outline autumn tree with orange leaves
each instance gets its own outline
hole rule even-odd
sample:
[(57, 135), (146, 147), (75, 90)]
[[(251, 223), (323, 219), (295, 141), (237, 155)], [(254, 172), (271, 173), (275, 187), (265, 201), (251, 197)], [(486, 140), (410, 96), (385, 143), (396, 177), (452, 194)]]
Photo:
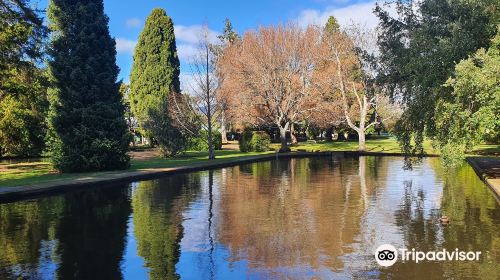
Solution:
[(224, 58), (221, 62), (221, 68), (224, 73), (225, 80), (223, 85), (224, 91), (238, 93), (236, 97), (230, 99), (231, 114), (239, 121), (257, 125), (272, 123), (279, 128), (281, 144), (280, 152), (286, 152), (290, 150), (287, 144), (286, 133), (294, 122), (308, 118), (314, 113), (319, 98), (318, 91), (313, 80), (315, 73), (316, 56), (319, 52), (321, 47), (321, 29), (311, 26), (305, 29), (291, 24), (283, 26), (262, 27), (257, 31), (246, 32), (241, 40), (225, 49)]

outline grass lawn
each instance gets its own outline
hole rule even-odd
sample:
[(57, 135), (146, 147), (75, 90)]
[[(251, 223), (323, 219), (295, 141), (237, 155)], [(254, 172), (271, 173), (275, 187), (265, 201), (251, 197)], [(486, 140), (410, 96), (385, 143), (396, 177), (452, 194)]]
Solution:
[[(120, 171), (85, 173), (61, 174), (52, 168), (49, 162), (40, 161), (30, 162), (10, 163), (7, 161), (0, 162), (0, 187), (54, 183), (69, 180), (79, 179), (89, 177), (98, 177), (108, 174), (112, 174), (159, 168), (165, 168), (190, 165), (207, 162), (207, 153), (203, 152), (187, 152), (185, 155), (170, 159), (165, 159), (157, 157), (151, 157), (142, 159), (139, 157), (131, 160), (131, 166), (128, 170)], [(309, 151), (355, 151), (359, 148), (357, 141), (337, 141), (339, 142), (319, 143), (302, 143), (291, 147), (292, 151), (302, 150)], [(395, 139), (388, 137), (381, 137), (379, 138), (367, 140), (366, 147), (368, 152), (399, 153), (400, 149)], [(216, 151), (217, 157), (216, 162), (226, 162), (239, 158), (257, 155), (266, 154), (267, 153), (244, 153), (234, 150)], [(500, 154), (500, 145), (479, 145), (473, 154), (490, 155), (496, 155)], [(431, 146), (429, 140), (424, 143), (425, 152), (429, 154), (438, 153)], [(279, 144), (272, 144), (272, 148), (275, 150), (279, 149)], [(234, 149), (237, 145), (232, 145)]]
[[(354, 141), (343, 141), (327, 142), (309, 143), (301, 142), (297, 145), (291, 146), (292, 151), (304, 150), (309, 151), (358, 151), (358, 141), (356, 140)], [(401, 153), (401, 150), (397, 142), (394, 138), (390, 137), (380, 137), (373, 139), (367, 140), (366, 145), (366, 151), (369, 152), (394, 153)], [(425, 141), (424, 146), (425, 152), (429, 154), (435, 154), (438, 152), (432, 149), (430, 141)], [(279, 149), (279, 144), (273, 144), (273, 148)]]
[[(292, 151), (304, 150), (309, 152), (312, 151), (358, 151), (358, 140), (353, 141), (318, 142), (317, 143), (305, 142), (300, 142), (299, 144), (290, 147)], [(377, 137), (366, 141), (366, 152), (389, 153), (401, 153), (401, 150), (395, 138), (393, 137)], [(500, 145), (486, 144), (480, 144), (469, 155), (475, 155), (498, 156), (500, 155)], [(424, 143), (424, 150), (426, 154), (439, 154), (439, 151), (432, 148), (431, 141), (427, 140)], [(278, 144), (272, 144), (273, 149), (277, 150), (281, 146)]]
[[(56, 183), (62, 181), (71, 180), (88, 177), (96, 177), (109, 174), (128, 172), (160, 168), (165, 168), (192, 165), (197, 163), (208, 162), (207, 153), (203, 152), (188, 152), (184, 155), (170, 159), (164, 159), (159, 157), (146, 159), (132, 159), (130, 169), (119, 171), (61, 174), (54, 170), (48, 161), (43, 161), (24, 163), (0, 163), (0, 187), (4, 187), (41, 184), (50, 183)], [(238, 151), (228, 150), (216, 151), (217, 159), (213, 162), (226, 162), (234, 159), (264, 154), (274, 152), (252, 153), (242, 153)]]

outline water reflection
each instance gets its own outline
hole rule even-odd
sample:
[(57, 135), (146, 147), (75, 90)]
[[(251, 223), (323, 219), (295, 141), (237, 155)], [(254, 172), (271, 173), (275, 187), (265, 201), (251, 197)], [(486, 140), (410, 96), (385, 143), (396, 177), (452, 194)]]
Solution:
[(276, 276), (300, 278), (330, 270), (339, 270), (343, 268), (343, 261), (337, 257), (352, 252), (352, 248), (344, 245), (353, 243), (355, 237), (359, 232), (359, 224), (364, 208), (362, 189), (357, 185), (360, 181), (355, 174), (356, 165), (349, 161), (342, 165), (342, 173), (339, 165), (329, 165), (323, 168), (313, 166), (318, 162), (307, 160), (290, 160), (284, 166), (271, 162), (266, 162), (252, 165), (256, 174), (266, 169), (272, 176), (255, 176), (234, 168), (227, 176), (227, 187), (222, 189), (221, 204), (225, 206), (220, 209), (221, 223), (218, 233), (220, 242), (230, 249), (232, 259), (245, 258), (252, 271), (265, 278)]
[[(263, 162), (222, 169), (175, 176), (123, 186), (67, 194), (0, 205), (0, 279), (247, 279), (324, 279), (347, 278), (376, 279), (444, 279), (449, 278), (500, 279), (500, 206), (468, 165), (455, 170), (444, 170), (436, 159), (425, 159), (406, 171), (404, 161), (399, 158), (381, 157), (340, 158), (297, 159)], [(481, 251), (485, 257), (479, 262), (449, 262), (397, 263), (391, 268), (381, 269), (373, 259), (373, 250), (382, 243), (421, 250), (455, 249)], [(451, 218), (451, 224), (445, 228), (439, 224), (439, 217), (444, 214)]]
[(0, 242), (2, 250), (0, 258), (0, 279), (105, 279), (117, 279), (121, 277), (120, 263), (126, 238), (127, 220), (130, 213), (130, 204), (127, 198), (128, 192), (127, 188), (120, 187), (112, 190), (89, 192), (82, 192), (72, 193), (68, 195), (0, 205)]
[(132, 201), (133, 210), (134, 214), (133, 218), (134, 234), (137, 244), (137, 254), (145, 259), (145, 264), (149, 269), (149, 279), (179, 279), (179, 275), (175, 272), (175, 266), (179, 257), (179, 243), (183, 236), (182, 218), (182, 214), (188, 202), (195, 198), (195, 190), (191, 186), (197, 187), (199, 184), (194, 176), (175, 176), (159, 180), (142, 182), (133, 190)]

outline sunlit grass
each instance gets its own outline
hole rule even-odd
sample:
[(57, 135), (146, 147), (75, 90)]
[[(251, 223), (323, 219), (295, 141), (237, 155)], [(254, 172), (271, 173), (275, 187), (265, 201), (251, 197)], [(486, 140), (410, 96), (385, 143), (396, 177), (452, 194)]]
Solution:
[[(292, 151), (304, 150), (307, 151), (358, 151), (358, 141), (354, 140), (347, 141), (323, 142), (312, 143), (310, 142), (302, 142), (291, 147)], [(394, 153), (401, 153), (401, 150), (395, 138), (391, 137), (378, 137), (380, 138), (371, 139), (367, 140), (366, 145), (366, 151), (369, 152)], [(438, 152), (432, 148), (430, 141), (424, 141), (424, 149), (427, 154), (435, 154)], [(273, 144), (276, 149), (280, 146), (277, 144)]]

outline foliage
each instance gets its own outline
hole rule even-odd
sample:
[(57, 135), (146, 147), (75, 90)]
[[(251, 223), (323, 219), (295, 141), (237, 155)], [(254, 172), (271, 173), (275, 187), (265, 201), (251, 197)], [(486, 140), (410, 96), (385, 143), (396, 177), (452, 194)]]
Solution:
[(169, 116), (169, 112), (167, 110), (167, 106), (163, 105), (149, 109), (148, 116), (143, 122), (143, 128), (154, 135), (154, 140), (159, 146), (163, 156), (168, 157), (174, 156), (185, 150), (188, 140), (182, 132), (181, 130), (176, 127)]
[(249, 144), (251, 151), (256, 152), (262, 152), (267, 151), (270, 149), (271, 139), (268, 133), (261, 131), (256, 131), (258, 132), (253, 132), (253, 134), (249, 143)]
[(316, 126), (311, 124), (307, 124), (306, 131), (305, 131), (307, 139), (310, 140), (315, 140), (316, 136), (320, 134), (321, 133), (321, 129), (317, 127)]
[[(208, 144), (206, 140), (208, 137), (208, 132), (204, 130), (202, 130), (196, 137), (192, 137), (188, 140), (189, 142), (187, 146), (187, 150), (196, 151), (208, 151)], [(213, 131), (213, 149), (216, 150), (221, 150), (222, 148), (222, 135), (221, 133), (217, 131)]]
[(240, 40), (241, 40), (241, 38), (238, 34), (238, 33), (234, 31), (233, 26), (231, 22), (227, 17), (224, 22), (224, 29), (221, 35), (216, 36), (220, 42), (220, 44), (214, 44), (210, 45), (210, 48), (214, 55), (217, 59), (221, 57), (224, 53), (224, 48), (231, 44), (232, 44)]
[(49, 8), (50, 27), (53, 33), (49, 51), (49, 70), (51, 85), (49, 92), (50, 109), (49, 113), (50, 141), (50, 153), (55, 167), (64, 172), (73, 172), (124, 169), (129, 165), (128, 147), (130, 139), (124, 115), (124, 108), (119, 90), (120, 84), (116, 82), (119, 70), (116, 64), (115, 40), (111, 38), (108, 28), (108, 19), (105, 14), (102, 0), (81, 1), (51, 0)]
[(239, 138), (239, 150), (242, 152), (250, 152), (251, 150), (251, 146), (250, 142), (252, 138), (253, 134), (252, 131), (248, 130), (244, 130), (241, 134)]
[(36, 69), (35, 62), (42, 58), (44, 42), (47, 33), (47, 29), (43, 24), (43, 20), (38, 10), (32, 9), (28, 0), (7, 1), (3, 0), (0, 3), (0, 101), (6, 95), (15, 95), (26, 91), (24, 87), (29, 87), (29, 85), (18, 82), (16, 78), (22, 73), (33, 73)]
[(239, 140), (239, 148), (241, 152), (262, 152), (269, 151), (271, 143), (271, 139), (268, 133), (263, 131), (259, 131), (253, 132), (247, 129), (241, 133)]
[[(328, 21), (324, 29), (322, 39), (322, 48), (320, 53), (321, 61), (319, 65), (319, 84), (322, 88), (323, 94), (330, 97), (331, 101), (327, 104), (331, 108), (329, 114), (331, 120), (335, 119), (330, 113), (341, 111), (340, 115), (344, 118), (348, 126), (357, 133), (359, 142), (359, 150), (364, 152), (366, 135), (377, 125), (399, 117), (397, 104), (390, 102), (388, 97), (384, 95), (374, 82), (374, 76), (375, 70), (372, 63), (374, 39), (371, 32), (356, 26), (346, 30), (341, 30), (333, 15)], [(334, 109), (339, 107), (343, 109)]]
[(407, 108), (396, 127), (403, 151), (418, 153), (422, 152), (422, 143), (425, 134), (432, 137), (437, 133), (434, 113), (438, 100), (450, 98), (451, 89), (442, 86), (453, 73), (456, 62), (467, 57), (481, 47), (487, 47), (490, 43), (490, 39), (495, 33), (496, 26), (500, 18), (499, 2), (495, 0), (480, 0), (476, 1), (454, 0), (435, 0), (413, 1), (398, 0), (391, 6), (396, 9), (398, 16), (393, 18), (387, 9), (377, 5), (374, 13), (380, 18), (378, 44), (380, 52), (379, 61), (382, 66), (378, 80), (390, 94), (395, 95), (403, 100)]
[[(28, 185), (34, 186), (44, 183), (57, 184), (79, 179), (88, 178), (88, 176), (96, 176), (102, 179), (111, 179), (116, 176), (116, 172), (71, 173), (60, 173), (56, 172), (51, 164), (46, 162), (33, 162), (31, 163), (18, 163), (12, 164), (0, 163), (0, 187), (6, 187)], [(217, 159), (209, 161), (207, 157), (208, 152), (203, 152), (187, 151), (177, 157), (167, 158), (156, 157), (145, 160), (141, 159), (132, 159), (130, 168), (122, 172), (124, 173), (150, 169), (158, 169), (185, 166), (216, 163), (229, 163), (239, 159), (266, 154), (254, 152), (244, 153), (234, 150), (223, 150), (216, 151)]]
[(45, 146), (46, 122), (46, 116), (48, 105), (46, 91), (46, 79), (41, 70), (33, 69), (34, 75), (32, 76), (16, 77), (17, 82), (24, 82), (28, 84), (22, 91), (15, 95), (9, 94), (0, 100), (0, 156), (15, 156), (26, 157), (39, 156), (42, 152)]
[(451, 96), (438, 102), (436, 110), (436, 139), (442, 153), (447, 158), (455, 157), (464, 158), (464, 152), (469, 151), (476, 145), (485, 140), (491, 140), (498, 143), (500, 138), (500, 25), (498, 31), (488, 51), (481, 49), (469, 58), (462, 61), (456, 65), (454, 77), (447, 81), (446, 86), (453, 90)]
[(43, 57), (44, 43), (48, 29), (44, 25), (39, 11), (31, 8), (26, 0), (18, 1), (1, 1), (0, 10), (0, 156), (19, 156), (23, 157), (40, 155), (44, 147), (44, 139), (46, 126), (45, 117), (48, 105), (46, 94), (46, 85), (44, 71), (38, 68), (37, 65)]
[(224, 50), (221, 69), (224, 73), (224, 88), (230, 92), (238, 93), (238, 98), (231, 98), (229, 106), (233, 115), (242, 123), (250, 123), (256, 125), (275, 125), (279, 128), (281, 144), (280, 150), (284, 152), (288, 151), (286, 134), (290, 127), (291, 123), (306, 119), (318, 102), (318, 95), (312, 82), (315, 73), (314, 60), (319, 48), (320, 30), (316, 27), (310, 26), (306, 29), (290, 24), (285, 26), (262, 27), (255, 31), (249, 31), (245, 33), (241, 41), (235, 42)]
[(177, 53), (173, 22), (163, 9), (155, 8), (146, 20), (144, 28), (139, 37), (134, 53), (133, 64), (130, 79), (130, 91), (129, 96), (132, 112), (147, 135), (152, 137), (160, 146), (166, 156), (174, 155), (183, 149), (182, 144), (186, 139), (173, 139), (169, 137), (183, 137), (183, 135), (172, 122), (170, 114), (172, 105), (169, 96), (180, 93), (180, 84), (179, 80), (180, 64)]

